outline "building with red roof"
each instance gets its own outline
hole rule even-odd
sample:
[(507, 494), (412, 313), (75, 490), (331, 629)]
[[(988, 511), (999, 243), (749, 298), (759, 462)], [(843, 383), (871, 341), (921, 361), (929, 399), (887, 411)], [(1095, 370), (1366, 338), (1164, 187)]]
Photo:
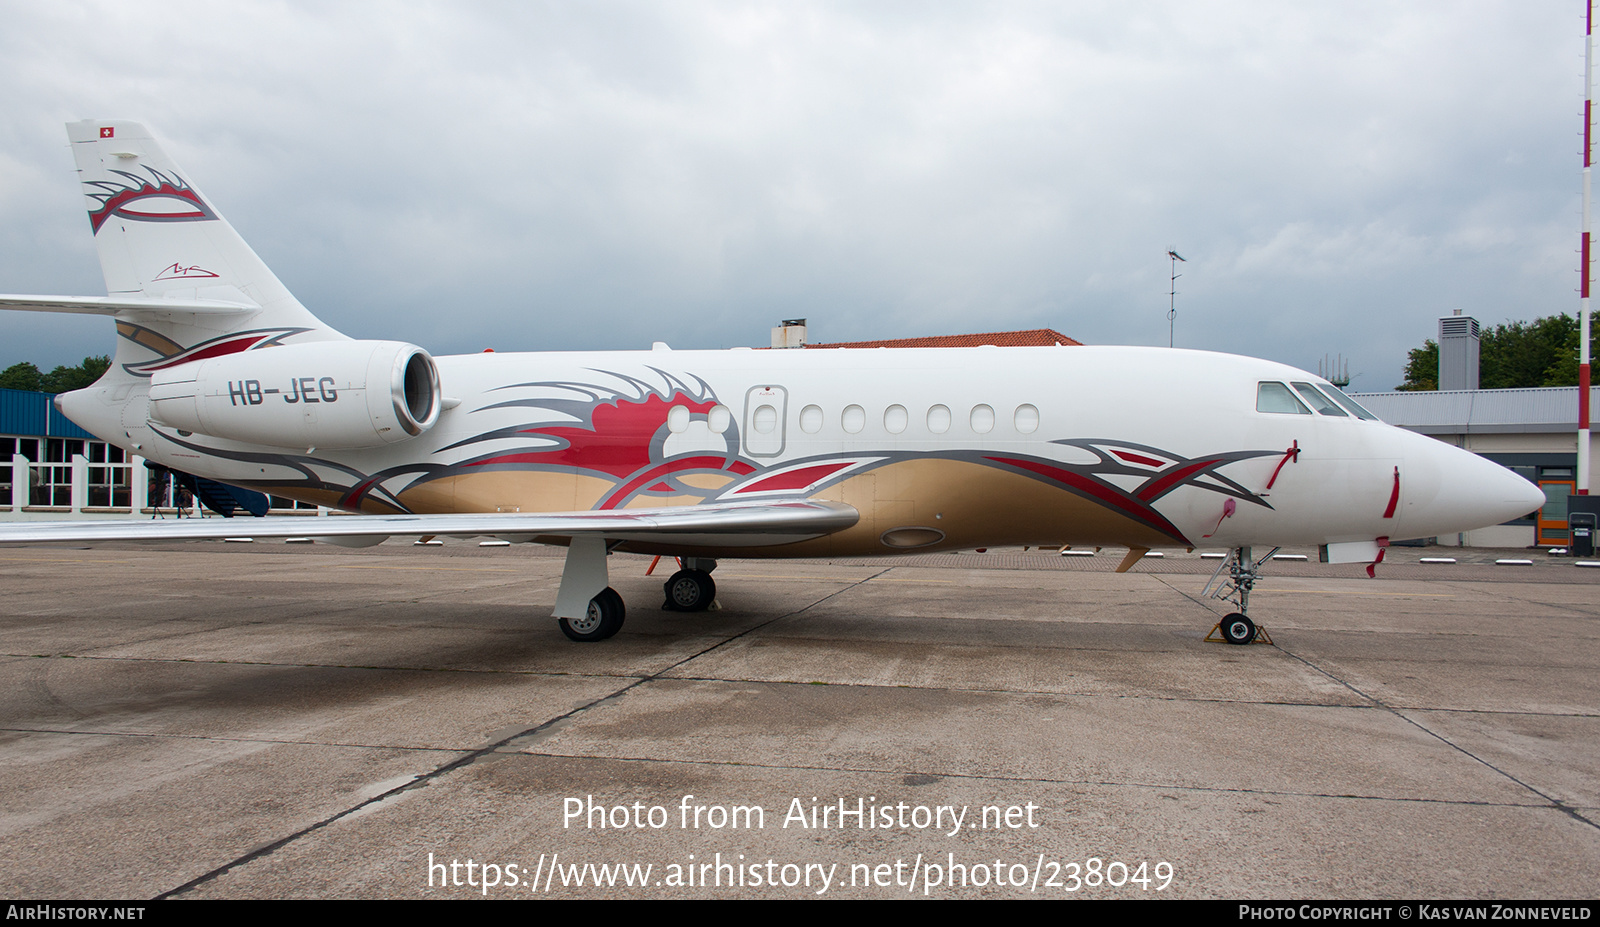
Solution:
[(806, 348), (883, 348), (1014, 346), (1078, 346), (1082, 343), (1053, 329), (1042, 328), (1026, 330), (973, 334), (944, 335), (923, 337), (835, 343), (805, 344)]
[(1046, 328), (1001, 332), (949, 335), (834, 343), (806, 343), (806, 319), (786, 320), (773, 330), (771, 348), (888, 348), (1012, 346), (1080, 346), (1081, 342), (1052, 329)]

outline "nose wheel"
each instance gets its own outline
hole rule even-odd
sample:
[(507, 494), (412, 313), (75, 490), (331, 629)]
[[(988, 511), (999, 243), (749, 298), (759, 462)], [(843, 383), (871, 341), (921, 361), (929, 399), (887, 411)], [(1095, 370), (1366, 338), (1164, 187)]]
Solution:
[(1235, 613), (1224, 618), (1218, 625), (1224, 639), (1230, 644), (1245, 645), (1252, 643), (1256, 637), (1257, 630), (1254, 624), (1248, 617), (1241, 613)]
[(1204, 639), (1210, 642), (1224, 642), (1236, 645), (1248, 645), (1258, 640), (1270, 644), (1271, 638), (1247, 616), (1249, 597), (1254, 585), (1261, 577), (1261, 567), (1281, 548), (1275, 547), (1260, 559), (1254, 559), (1250, 547), (1232, 549), (1201, 593), (1236, 606), (1239, 610), (1222, 619)]

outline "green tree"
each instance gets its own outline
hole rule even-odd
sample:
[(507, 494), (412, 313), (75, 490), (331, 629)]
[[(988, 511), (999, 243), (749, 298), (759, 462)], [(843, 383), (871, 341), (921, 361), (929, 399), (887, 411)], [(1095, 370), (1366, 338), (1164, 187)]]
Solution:
[[(1509, 322), (1480, 330), (1480, 389), (1500, 389), (1576, 385), (1578, 378), (1578, 321), (1572, 316), (1563, 313), (1527, 322)], [(1431, 338), (1422, 347), (1409, 352), (1404, 381), (1396, 390), (1437, 390), (1439, 347)], [(1591, 342), (1600, 347), (1600, 317), (1591, 319)]]
[(1438, 390), (1437, 379), (1439, 356), (1439, 346), (1432, 339), (1425, 341), (1424, 347), (1410, 350), (1405, 373), (1406, 381), (1395, 388), (1400, 391), (1427, 391)]
[(62, 364), (49, 373), (43, 373), (31, 362), (18, 363), (0, 372), (0, 388), (58, 393), (84, 388), (93, 384), (110, 368), (111, 360), (107, 354), (95, 357), (86, 357), (80, 365), (69, 367)]
[(1480, 349), (1480, 388), (1487, 389), (1527, 388), (1547, 385), (1576, 385), (1576, 370), (1571, 384), (1546, 384), (1546, 373), (1560, 362), (1567, 345), (1576, 345), (1577, 323), (1570, 315), (1563, 314), (1526, 322), (1510, 322), (1483, 330)]
[(49, 373), (41, 376), (40, 391), (58, 393), (80, 389), (90, 386), (104, 374), (110, 365), (111, 361), (108, 355), (85, 357), (82, 363), (75, 367), (59, 366)]
[[(1563, 386), (1576, 385), (1578, 381), (1579, 353), (1580, 352), (1577, 321), (1572, 319), (1565, 343), (1557, 354), (1555, 360), (1544, 372), (1542, 386)], [(1600, 347), (1600, 316), (1592, 314), (1591, 321), (1591, 349)]]
[(34, 364), (27, 362), (20, 362), (0, 372), (0, 388), (34, 391), (39, 391), (41, 387), (42, 374)]

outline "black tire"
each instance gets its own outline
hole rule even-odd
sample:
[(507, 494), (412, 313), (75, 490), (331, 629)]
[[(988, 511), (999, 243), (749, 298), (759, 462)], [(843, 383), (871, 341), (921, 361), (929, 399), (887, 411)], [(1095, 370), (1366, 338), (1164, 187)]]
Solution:
[(607, 586), (596, 598), (608, 600), (606, 607), (609, 618), (603, 630), (604, 638), (610, 638), (620, 631), (625, 621), (625, 604), (619, 593)]
[(558, 622), (563, 634), (575, 642), (586, 643), (602, 641), (616, 634), (623, 624), (625, 616), (625, 606), (619, 594), (608, 587), (591, 599), (585, 616), (578, 619), (561, 618)]
[(677, 572), (663, 585), (666, 598), (664, 609), (673, 611), (694, 612), (707, 610), (714, 600), (716, 592), (715, 583), (708, 572), (684, 569)]
[(1220, 625), (1222, 633), (1228, 643), (1238, 645), (1247, 645), (1253, 642), (1257, 633), (1256, 627), (1248, 617), (1241, 613), (1234, 613), (1223, 619)]

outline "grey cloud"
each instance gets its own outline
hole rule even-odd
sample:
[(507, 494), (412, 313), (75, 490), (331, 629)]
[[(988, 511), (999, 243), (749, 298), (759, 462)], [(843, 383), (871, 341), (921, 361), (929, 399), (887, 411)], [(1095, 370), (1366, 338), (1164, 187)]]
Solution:
[[(1224, 4), (494, 4), (86, 4), (71, 8), (10, 3), (0, 46), (0, 74), (13, 92), (0, 128), (1, 291), (101, 293), (59, 124), (92, 115), (144, 119), (202, 187), (308, 305), (354, 335), (410, 338), (436, 351), (580, 348), (760, 344), (777, 318), (808, 316), (815, 337), (837, 340), (1049, 325), (1096, 343), (1166, 343), (1167, 247), (1191, 258), (1180, 281), (1178, 343), (1311, 365), (1327, 350), (1355, 357), (1363, 388), (1388, 388), (1437, 315), (1459, 305), (1488, 322), (1574, 310), (1581, 22), (1565, 9), (1495, 3), (1463, 6)], [(70, 362), (110, 347), (109, 326), (0, 318), (0, 361)]]

